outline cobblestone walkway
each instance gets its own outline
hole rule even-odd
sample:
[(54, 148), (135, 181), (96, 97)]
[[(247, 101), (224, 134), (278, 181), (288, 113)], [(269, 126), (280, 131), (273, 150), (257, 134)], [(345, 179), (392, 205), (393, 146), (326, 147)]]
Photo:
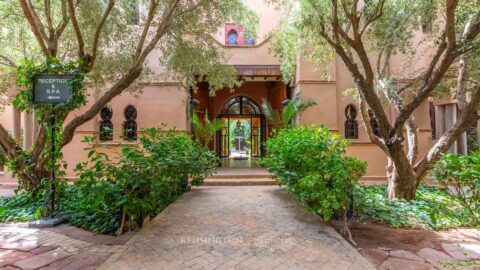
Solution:
[(124, 243), (130, 236), (124, 235), (119, 238), (108, 236), (96, 235), (71, 226), (65, 225), (49, 229), (35, 229), (23, 227), (18, 226), (10, 226), (0, 227), (0, 270), (31, 270), (35, 269), (48, 270), (91, 270), (95, 269), (116, 251), (119, 251), (125, 248)]
[(185, 194), (161, 213), (147, 226), (128, 241), (124, 250), (118, 250), (99, 268), (104, 270), (141, 269), (285, 269), (347, 270), (376, 269), (331, 228), (323, 224), (318, 217), (305, 211), (302, 206), (291, 198), (281, 187), (202, 187)]

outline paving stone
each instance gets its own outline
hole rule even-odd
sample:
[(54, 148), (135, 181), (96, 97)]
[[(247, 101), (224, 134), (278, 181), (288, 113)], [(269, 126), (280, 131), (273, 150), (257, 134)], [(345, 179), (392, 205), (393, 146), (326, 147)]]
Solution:
[(57, 248), (56, 246), (41, 246), (39, 247), (38, 247), (29, 251), (30, 252), (37, 255), (43, 253), (47, 252), (48, 251), (53, 250)]
[(33, 256), (33, 254), (28, 252), (24, 252), (15, 250), (0, 250), (0, 267), (10, 265), (20, 260)]
[(445, 263), (451, 263), (456, 261), (451, 257), (445, 253), (439, 251), (431, 248), (422, 248), (417, 254), (422, 257), (429, 263), (435, 267), (439, 268), (440, 269), (449, 269), (445, 267)]
[(458, 245), (466, 251), (472, 254), (472, 255), (476, 255), (479, 259), (480, 260), (480, 243), (461, 243)]
[(3, 244), (0, 245), (0, 248), (3, 249), (8, 249), (24, 251), (29, 251), (34, 249), (38, 247), (38, 245), (36, 241), (29, 241), (19, 240), (19, 241)]
[[(460, 244), (442, 243), (442, 248), (452, 257), (457, 260), (465, 260), (476, 259), (480, 259), (480, 245), (471, 245), (471, 246), (464, 244), (464, 247), (460, 246), (462, 245)], [(469, 247), (478, 248), (477, 251), (468, 249), (469, 248), (464, 248), (465, 247)]]
[[(127, 250), (117, 250), (99, 269), (192, 269), (282, 269), (375, 270), (374, 266), (330, 227), (324, 223), (317, 216), (310, 213), (283, 188), (266, 186), (262, 187), (252, 186), (248, 187), (201, 187), (184, 194), (177, 200), (151, 221), (150, 225), (141, 230), (126, 243)], [(152, 268), (152, 265), (162, 265), (162, 267)]]
[(425, 259), (409, 251), (405, 250), (392, 250), (394, 251), (390, 251), (389, 255), (393, 257), (395, 257), (412, 261), (425, 262)]
[(368, 248), (360, 251), (361, 254), (367, 257), (367, 258), (374, 266), (378, 267), (388, 256), (388, 252), (381, 250), (372, 248)]
[(0, 270), (19, 270), (21, 269), (11, 266), (7, 266), (5, 267), (1, 267)]
[(39, 269), (42, 270), (76, 270), (93, 269), (97, 266), (104, 262), (111, 254), (109, 253), (79, 253), (69, 257), (59, 260), (47, 266)]
[(55, 249), (57, 250), (53, 250), (21, 260), (13, 264), (13, 266), (20, 268), (24, 270), (32, 270), (40, 268), (48, 265), (54, 262), (58, 261), (67, 257), (71, 256), (71, 254), (64, 251), (60, 249)]
[(378, 268), (380, 270), (434, 270), (436, 269), (432, 266), (426, 263), (413, 261), (397, 258), (388, 258), (386, 261), (381, 264)]

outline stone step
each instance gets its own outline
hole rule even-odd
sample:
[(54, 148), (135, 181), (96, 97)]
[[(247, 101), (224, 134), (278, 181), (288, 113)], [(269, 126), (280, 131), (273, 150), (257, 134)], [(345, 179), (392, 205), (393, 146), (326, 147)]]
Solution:
[(272, 175), (268, 173), (256, 174), (224, 174), (221, 173), (210, 176), (208, 176), (207, 179), (257, 179), (268, 178), (272, 178)]
[(216, 178), (214, 179), (206, 179), (204, 182), (203, 186), (265, 186), (278, 185), (277, 181), (271, 178), (234, 178), (236, 179), (228, 178)]
[(18, 183), (14, 182), (0, 182), (0, 189), (14, 189), (18, 187)]

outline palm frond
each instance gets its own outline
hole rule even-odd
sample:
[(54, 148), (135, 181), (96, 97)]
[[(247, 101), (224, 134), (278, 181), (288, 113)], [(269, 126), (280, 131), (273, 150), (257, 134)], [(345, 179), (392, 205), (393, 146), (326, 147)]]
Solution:
[(274, 109), (270, 102), (268, 100), (264, 99), (263, 99), (261, 105), (265, 116), (270, 123), (275, 127), (281, 124), (282, 120), (278, 110)]
[(193, 132), (195, 136), (200, 142), (202, 145), (206, 147), (212, 139), (216, 132), (222, 128), (222, 123), (220, 119), (216, 119), (212, 122), (208, 117), (208, 110), (205, 114), (203, 121), (202, 121), (195, 112), (192, 117)]
[(318, 104), (315, 100), (311, 99), (302, 100), (301, 98), (301, 94), (300, 92), (296, 94), (295, 94), (291, 101), (285, 106), (283, 112), (282, 111), (283, 116), (282, 117), (283, 127), (287, 127), (294, 124), (294, 120), (303, 112), (309, 108)]

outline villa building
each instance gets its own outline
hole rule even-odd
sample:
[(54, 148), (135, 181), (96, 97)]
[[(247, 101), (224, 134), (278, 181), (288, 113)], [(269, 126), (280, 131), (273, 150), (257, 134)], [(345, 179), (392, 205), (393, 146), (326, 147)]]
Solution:
[[(375, 118), (369, 124), (362, 121), (356, 102), (351, 97), (344, 95), (344, 90), (355, 87), (352, 78), (340, 58), (334, 59), (328, 66), (319, 67), (299, 56), (295, 80), (291, 85), (284, 82), (280, 68), (280, 62), (271, 52), (272, 42), (271, 33), (278, 25), (282, 17), (282, 11), (255, 0), (249, 0), (260, 16), (259, 32), (256, 38), (244, 36), (242, 27), (232, 22), (227, 22), (218, 32), (213, 34), (219, 46), (229, 57), (228, 64), (234, 67), (243, 84), (235, 89), (224, 89), (210, 96), (208, 83), (200, 83), (197, 90), (185, 89), (181, 82), (172, 80), (162, 70), (157, 61), (158, 53), (150, 55), (149, 62), (155, 78), (152, 82), (144, 83), (142, 92), (134, 93), (124, 93), (115, 99), (95, 118), (77, 129), (73, 141), (63, 149), (64, 158), (68, 165), (67, 175), (70, 179), (75, 177), (73, 169), (77, 163), (87, 159), (86, 145), (80, 141), (86, 136), (98, 136), (98, 143), (95, 147), (118, 151), (123, 145), (135, 143), (137, 132), (144, 128), (159, 127), (163, 124), (170, 128), (186, 132), (191, 132), (190, 114), (193, 110), (201, 116), (207, 114), (210, 119), (221, 119), (224, 125), (214, 138), (210, 146), (213, 151), (224, 160), (224, 166), (250, 166), (260, 157), (266, 154), (264, 143), (269, 139), (271, 128), (263, 113), (261, 104), (265, 100), (269, 101), (275, 109), (281, 110), (284, 105), (295, 94), (301, 92), (304, 99), (314, 99), (319, 103), (305, 111), (297, 121), (302, 125), (325, 125), (334, 133), (339, 133), (350, 140), (351, 144), (348, 148), (348, 155), (354, 156), (369, 162), (365, 181), (386, 181), (386, 158), (383, 152), (369, 140), (363, 125), (372, 125), (375, 131)], [(414, 114), (415, 121), (418, 127), (420, 154), (424, 154), (434, 142), (435, 138), (454, 123), (456, 118), (456, 106), (450, 99), (436, 102), (431, 99), (420, 106)], [(29, 148), (35, 140), (35, 121), (31, 114), (20, 113), (8, 105), (4, 112), (0, 112), (0, 121), (15, 134), (20, 134), (25, 147)], [(392, 58), (388, 66), (389, 72), (403, 74), (406, 65), (412, 65), (399, 55)], [(453, 152), (466, 153), (466, 139), (463, 135), (452, 148)], [(424, 66), (432, 58), (425, 46), (425, 52), (415, 65)], [(11, 178), (9, 172), (0, 174), (0, 182)], [(100, 130), (111, 127), (112, 133), (98, 135)], [(423, 34), (420, 28), (416, 38), (421, 41)], [(395, 112), (392, 108), (389, 112), (389, 117), (394, 118)], [(93, 101), (96, 97), (93, 93), (89, 98)]]

